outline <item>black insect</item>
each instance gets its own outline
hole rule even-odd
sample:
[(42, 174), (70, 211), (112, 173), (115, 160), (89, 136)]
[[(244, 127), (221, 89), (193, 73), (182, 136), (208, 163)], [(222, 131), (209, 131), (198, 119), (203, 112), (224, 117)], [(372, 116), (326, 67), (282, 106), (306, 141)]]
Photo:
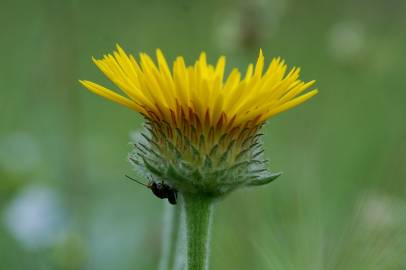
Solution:
[(161, 183), (157, 183), (152, 181), (151, 180), (149, 184), (145, 184), (127, 175), (125, 175), (128, 179), (132, 180), (148, 188), (152, 191), (154, 195), (161, 199), (163, 199), (167, 198), (170, 204), (176, 205), (177, 201), (177, 190), (164, 183), (163, 180)]

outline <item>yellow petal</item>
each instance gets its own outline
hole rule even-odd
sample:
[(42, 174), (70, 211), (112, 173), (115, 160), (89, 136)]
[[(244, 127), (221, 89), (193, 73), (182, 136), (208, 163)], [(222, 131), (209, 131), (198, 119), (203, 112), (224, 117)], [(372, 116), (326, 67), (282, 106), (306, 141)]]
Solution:
[(316, 89), (313, 90), (305, 94), (287, 102), (280, 106), (270, 111), (261, 118), (264, 120), (268, 119), (271, 117), (277, 114), (297, 106), (302, 103), (306, 101), (318, 93), (318, 90)]
[(96, 94), (122, 105), (139, 112), (142, 113), (146, 112), (140, 106), (133, 101), (118, 94), (113, 91), (106, 88), (90, 81), (84, 80), (79, 80), (79, 82), (89, 90)]

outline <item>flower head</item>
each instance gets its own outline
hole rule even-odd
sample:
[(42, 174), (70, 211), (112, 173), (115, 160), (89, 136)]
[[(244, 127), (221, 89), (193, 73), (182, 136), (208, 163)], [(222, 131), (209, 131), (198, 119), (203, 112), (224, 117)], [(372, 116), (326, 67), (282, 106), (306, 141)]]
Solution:
[(125, 96), (90, 81), (80, 81), (86, 88), (95, 93), (134, 110), (143, 115), (146, 120), (146, 132), (142, 133), (135, 143), (137, 150), (130, 156), (131, 160), (159, 180), (166, 181), (182, 192), (201, 192), (217, 196), (225, 194), (240, 186), (258, 185), (267, 183), (281, 175), (268, 172), (264, 165), (265, 161), (261, 158), (262, 148), (259, 131), (264, 122), (275, 115), (298, 105), (317, 94), (317, 89), (301, 94), (313, 85), (315, 81), (304, 82), (299, 79), (300, 68), (292, 68), (288, 73), (286, 64), (279, 58), (274, 58), (265, 70), (264, 57), (261, 50), (256, 65), (250, 64), (243, 76), (236, 67), (225, 77), (225, 56), (220, 57), (215, 66), (207, 64), (206, 53), (202, 53), (194, 65), (188, 66), (182, 57), (177, 57), (171, 69), (159, 48), (156, 53), (157, 65), (147, 54), (141, 53), (139, 62), (131, 55), (126, 54), (118, 45), (117, 50), (112, 54), (105, 55), (102, 60), (92, 60), (108, 78), (121, 89)]

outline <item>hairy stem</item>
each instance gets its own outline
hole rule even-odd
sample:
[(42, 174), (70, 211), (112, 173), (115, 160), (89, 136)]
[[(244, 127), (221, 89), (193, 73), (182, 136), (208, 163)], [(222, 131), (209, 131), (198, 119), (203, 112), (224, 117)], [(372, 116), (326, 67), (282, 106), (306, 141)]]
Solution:
[(186, 264), (186, 270), (207, 270), (208, 267), (210, 231), (213, 208), (213, 199), (209, 197), (196, 194), (183, 194), (183, 200), (186, 225), (186, 243), (187, 241), (186, 250), (187, 257)]
[(165, 209), (164, 224), (162, 244), (162, 255), (159, 270), (176, 270), (175, 263), (178, 251), (179, 239), (180, 230), (181, 222), (181, 208), (177, 205), (173, 206), (165, 201)]

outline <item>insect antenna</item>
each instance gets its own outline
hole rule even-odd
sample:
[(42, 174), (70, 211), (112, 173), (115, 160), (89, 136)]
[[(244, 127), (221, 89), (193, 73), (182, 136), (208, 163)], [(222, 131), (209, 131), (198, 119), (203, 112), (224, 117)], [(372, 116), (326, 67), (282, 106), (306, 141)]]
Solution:
[(144, 186), (148, 188), (150, 188), (150, 186), (135, 179), (127, 175), (125, 175), (127, 178), (135, 182)]

